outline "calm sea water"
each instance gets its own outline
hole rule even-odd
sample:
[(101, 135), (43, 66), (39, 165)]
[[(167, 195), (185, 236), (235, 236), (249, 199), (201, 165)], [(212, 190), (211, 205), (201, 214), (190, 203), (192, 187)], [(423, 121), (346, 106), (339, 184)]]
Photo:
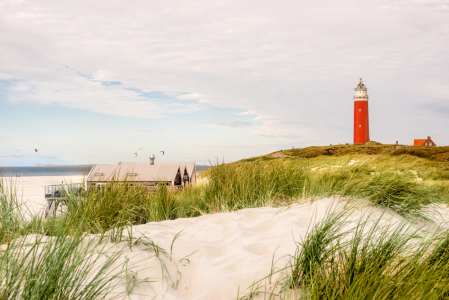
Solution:
[[(0, 176), (5, 177), (11, 177), (19, 176), (23, 177), (28, 176), (59, 176), (82, 175), (87, 175), (91, 169), (93, 165), (77, 165), (75, 166), (35, 166), (13, 167), (0, 167)], [(197, 165), (197, 172), (198, 174), (210, 167), (206, 165)]]
[(3, 177), (19, 176), (23, 177), (28, 176), (59, 176), (82, 175), (87, 175), (91, 169), (93, 165), (78, 165), (74, 166), (34, 166), (12, 167), (0, 167), (0, 172)]

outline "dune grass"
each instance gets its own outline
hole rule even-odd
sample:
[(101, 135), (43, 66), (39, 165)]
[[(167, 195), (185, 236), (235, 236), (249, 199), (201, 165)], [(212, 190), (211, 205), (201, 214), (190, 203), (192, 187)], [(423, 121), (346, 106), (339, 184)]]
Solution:
[(123, 234), (125, 227), (116, 226), (107, 231), (102, 231), (100, 235), (88, 237), (85, 230), (90, 222), (88, 211), (81, 208), (72, 209), (71, 214), (58, 218), (43, 219), (42, 216), (34, 216), (31, 220), (27, 220), (23, 212), (26, 208), (18, 195), (15, 181), (2, 179), (0, 185), (0, 300), (25, 299), (35, 300), (46, 299), (122, 299), (124, 295), (129, 295), (136, 286), (149, 280), (140, 281), (135, 279), (132, 267), (118, 263), (125, 248), (141, 244), (147, 246), (146, 250), (153, 251), (157, 257), (162, 256), (169, 257), (168, 252), (154, 244), (150, 239), (140, 236), (136, 238), (129, 233)]
[[(155, 193), (151, 193), (142, 186), (130, 185), (125, 182), (112, 181), (98, 190), (93, 189), (83, 194), (69, 195), (66, 212), (57, 222), (62, 222), (65, 217), (71, 218), (71, 225), (77, 230), (81, 223), (83, 232), (100, 233), (122, 226), (144, 224), (150, 222), (193, 217), (208, 214), (233, 211), (241, 209), (268, 206), (284, 206), (319, 197), (337, 196), (359, 198), (366, 198), (374, 204), (391, 208), (403, 215), (425, 216), (425, 211), (434, 203), (449, 203), (449, 184), (444, 180), (446, 175), (444, 171), (419, 159), (405, 156), (392, 158), (359, 156), (347, 156), (345, 157), (321, 157), (305, 160), (289, 160), (279, 159), (244, 161), (228, 164), (219, 164), (203, 173), (203, 183), (177, 192), (170, 192), (163, 185)], [(0, 239), (6, 236), (22, 235), (28, 233), (39, 233), (40, 228), (44, 228), (49, 235), (54, 229), (46, 222), (36, 218), (33, 222), (24, 222), (16, 197), (2, 192), (1, 201)], [(83, 211), (83, 218), (80, 217), (79, 211)]]
[(119, 294), (114, 297), (113, 292), (119, 285), (124, 274), (123, 270), (117, 269), (112, 267), (121, 254), (120, 250), (110, 254), (106, 246), (99, 246), (97, 241), (93, 240), (84, 244), (85, 235), (79, 232), (68, 235), (64, 232), (64, 226), (51, 237), (47, 237), (43, 235), (33, 235), (16, 239), (9, 242), (5, 251), (0, 254), (0, 299), (103, 299), (107, 297), (111, 299), (118, 298)]
[(136, 225), (156, 221), (194, 217), (206, 214), (235, 211), (241, 209), (268, 206), (283, 206), (319, 197), (337, 196), (359, 198), (366, 198), (374, 204), (391, 208), (401, 214), (425, 217), (425, 211), (434, 203), (449, 203), (449, 186), (442, 181), (423, 179), (418, 175), (438, 172), (404, 160), (378, 159), (373, 161), (363, 156), (319, 159), (310, 160), (262, 160), (217, 165), (207, 170), (203, 176), (205, 183), (172, 193), (164, 186), (160, 186), (156, 193), (150, 193), (143, 187), (113, 180), (99, 190), (91, 190), (85, 194), (71, 197), (68, 202), (66, 215), (71, 216), (80, 210), (85, 212), (87, 220), (83, 221), (84, 231), (92, 233), (101, 233), (117, 226)]
[[(382, 217), (375, 219), (368, 216), (362, 217), (356, 225), (348, 229), (347, 216), (354, 210), (330, 211), (324, 219), (314, 225), (303, 240), (297, 243), (296, 253), (282, 257), (288, 261), (285, 268), (274, 270), (269, 275), (250, 287), (251, 291), (239, 299), (250, 300), (264, 293), (263, 299), (447, 299), (449, 295), (449, 231), (440, 227), (434, 231), (428, 232), (422, 228), (416, 227), (410, 222), (387, 223)], [(276, 275), (280, 275), (273, 285), (261, 284)]]
[[(301, 157), (303, 156), (307, 158), (323, 157), (329, 157), (334, 156), (338, 157), (342, 156), (366, 154), (367, 155), (384, 155), (392, 158), (405, 155), (422, 158), (435, 162), (444, 162), (447, 167), (449, 162), (449, 146), (438, 147), (414, 146), (402, 146), (404, 148), (396, 149), (397, 145), (389, 144), (382, 144), (375, 142), (368, 142), (368, 143), (356, 145), (339, 145), (317, 146), (295, 149), (289, 149), (283, 150), (282, 154), (287, 157)], [(257, 159), (262, 157), (258, 157), (250, 159), (252, 160)], [(265, 155), (264, 158), (272, 156), (270, 155)]]
[[(89, 268), (98, 256), (98, 246), (82, 242), (86, 233), (109, 234), (112, 242), (121, 242), (120, 232), (125, 226), (239, 210), (245, 208), (269, 206), (285, 206), (319, 197), (336, 196), (362, 198), (375, 204), (390, 208), (407, 217), (426, 217), (426, 210), (434, 203), (449, 203), (449, 193), (446, 170), (435, 163), (408, 156), (370, 157), (358, 155), (338, 157), (320, 157), (305, 160), (283, 159), (259, 159), (215, 166), (203, 173), (203, 183), (177, 192), (171, 192), (163, 185), (154, 193), (150, 193), (144, 187), (112, 181), (99, 190), (93, 189), (78, 195), (69, 195), (65, 212), (61, 217), (44, 220), (38, 216), (26, 222), (23, 213), (24, 208), (15, 191), (14, 182), (0, 181), (0, 244), (7, 244), (7, 250), (0, 250), (0, 299), (64, 299), (69, 298), (90, 299), (101, 298), (112, 291), (120, 278), (110, 275), (114, 255), (104, 269), (94, 270)], [(449, 294), (446, 289), (449, 270), (445, 265), (449, 258), (449, 234), (445, 233), (432, 239), (423, 239), (412, 254), (403, 256), (410, 242), (415, 240), (415, 234), (403, 229), (396, 231), (377, 225), (367, 231), (364, 222), (351, 235), (339, 233), (344, 223), (338, 214), (313, 229), (291, 260), (290, 272), (285, 281), (284, 290), (300, 289), (313, 299), (371, 299), (380, 295), (379, 299), (389, 299), (400, 292), (414, 297), (412, 285), (424, 284), (423, 291), (437, 298)], [(33, 240), (21, 238), (31, 234), (36, 234)], [(57, 273), (61, 274), (60, 280), (54, 277)], [(425, 273), (428, 279), (417, 276)]]

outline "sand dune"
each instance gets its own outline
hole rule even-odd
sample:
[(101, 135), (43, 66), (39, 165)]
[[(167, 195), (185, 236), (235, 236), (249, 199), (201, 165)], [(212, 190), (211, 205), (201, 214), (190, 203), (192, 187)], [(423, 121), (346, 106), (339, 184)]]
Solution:
[[(172, 261), (167, 258), (162, 259), (168, 267), (172, 280), (161, 280), (162, 269), (160, 261), (154, 257), (154, 253), (145, 249), (142, 245), (133, 246), (131, 250), (127, 249), (122, 258), (122, 262), (127, 259), (137, 272), (137, 278), (141, 280), (147, 278), (156, 282), (142, 284), (135, 289), (129, 299), (196, 299), (235, 299), (238, 295), (242, 296), (248, 292), (247, 288), (270, 273), (273, 256), (277, 267), (282, 268), (286, 263), (285, 255), (294, 254), (296, 247), (295, 241), (300, 241), (306, 234), (309, 225), (321, 219), (330, 207), (340, 207), (346, 203), (342, 200), (326, 198), (312, 203), (289, 207), (289, 209), (267, 208), (244, 209), (236, 212), (208, 215), (195, 218), (150, 223), (133, 227), (133, 236), (145, 235), (161, 247), (169, 250), (175, 236), (179, 233), (179, 237), (174, 241)], [(396, 222), (404, 219), (400, 216), (388, 210), (385, 214), (383, 209), (365, 206), (354, 210), (349, 219), (354, 226), (368, 211), (375, 220), (381, 216), (384, 222)], [(175, 290), (172, 285), (179, 281)], [(257, 299), (264, 299), (261, 294)], [(189, 260), (183, 259), (187, 256)]]
[[(123, 254), (116, 263), (117, 267), (127, 263), (138, 282), (147, 279), (134, 287), (129, 299), (212, 299), (223, 300), (234, 299), (249, 292), (247, 288), (255, 282), (270, 274), (273, 258), (278, 268), (285, 267), (287, 254), (295, 254), (296, 242), (304, 238), (310, 225), (321, 219), (331, 207), (340, 208), (348, 204), (347, 199), (324, 198), (304, 204), (291, 206), (287, 208), (273, 208), (269, 207), (246, 209), (230, 213), (223, 213), (191, 218), (154, 222), (129, 228), (133, 237), (145, 237), (167, 251), (167, 255), (157, 257), (152, 248), (145, 244), (129, 245), (125, 242), (116, 245), (110, 244), (110, 251), (124, 250)], [(43, 186), (53, 183), (59, 183), (63, 180), (70, 181), (82, 180), (81, 175), (68, 178), (54, 177), (50, 178), (40, 177), (20, 178), (18, 184), (23, 190), (24, 199), (37, 212), (44, 207)], [(369, 213), (373, 219), (382, 218), (382, 222), (396, 222), (404, 219), (391, 211), (362, 204), (351, 213), (348, 226), (355, 225), (361, 218)], [(442, 208), (443, 217), (447, 220), (446, 209)], [(412, 226), (421, 226), (426, 225), (421, 222)], [(254, 299), (264, 299), (262, 294)], [(89, 236), (86, 241), (97, 237)], [(173, 242), (172, 255), (170, 253)]]

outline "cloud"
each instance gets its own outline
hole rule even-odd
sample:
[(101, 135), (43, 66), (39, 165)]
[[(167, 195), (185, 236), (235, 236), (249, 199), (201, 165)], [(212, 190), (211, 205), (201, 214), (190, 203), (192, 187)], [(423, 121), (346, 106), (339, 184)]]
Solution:
[(444, 101), (441, 101), (429, 103), (425, 105), (422, 106), (423, 109), (429, 110), (442, 115), (449, 116), (449, 105), (448, 100)]
[(227, 123), (223, 122), (219, 122), (212, 124), (210, 124), (206, 127), (221, 127), (236, 128), (249, 127), (255, 124), (251, 122), (249, 122), (234, 121), (232, 122)]
[(198, 100), (202, 98), (202, 95), (194, 93), (192, 94), (185, 94), (177, 96), (176, 98), (183, 100)]
[(196, 103), (191, 104), (181, 103), (167, 103), (167, 108), (166, 106), (165, 113), (167, 114), (171, 114), (188, 113), (205, 109), (206, 107), (203, 105)]
[(239, 149), (258, 148), (262, 147), (267, 148), (265, 147), (273, 148), (273, 145), (269, 144), (247, 144), (243, 143), (239, 144), (221, 144), (215, 143), (217, 144), (194, 144), (192, 145), (197, 147), (216, 148), (220, 148)]
[(193, 93), (189, 94), (183, 94), (176, 97), (177, 99), (184, 100), (195, 100), (199, 102), (200, 103), (205, 103), (209, 102), (206, 98), (206, 97), (200, 94), (196, 93)]
[(44, 104), (57, 104), (69, 107), (107, 114), (140, 118), (153, 118), (162, 117), (161, 113), (162, 109), (161, 105), (153, 101), (140, 98), (136, 92), (117, 87), (117, 85), (110, 85), (106, 86), (99, 82), (94, 81), (71, 70), (64, 69), (57, 72), (60, 74), (48, 82), (42, 82), (38, 80), (23, 80), (12, 82), (9, 92), (9, 100), (17, 102), (32, 102)]
[(4, 156), (0, 156), (0, 157), (5, 158), (21, 158), (25, 156), (23, 155), (2, 155)]
[(244, 111), (246, 112), (236, 113), (236, 115), (256, 115), (258, 114), (254, 111)]
[[(169, 115), (171, 110), (181, 113), (197, 111), (199, 106), (175, 107), (170, 100), (145, 98), (141, 94), (158, 92), (169, 93), (178, 100), (204, 102), (217, 107), (244, 109), (240, 116), (255, 115), (262, 126), (255, 134), (280, 139), (300, 139), (312, 143), (351, 139), (352, 97), (359, 77), (364, 77), (370, 97), (372, 128), (386, 140), (396, 134), (391, 128), (415, 126), (413, 118), (399, 121), (396, 114), (413, 115), (420, 114), (422, 105), (441, 99), (441, 92), (449, 81), (449, 59), (446, 52), (449, 47), (448, 1), (444, 0), (418, 1), (354, 0), (340, 1), (262, 1), (181, 1), (175, 5), (170, 1), (136, 1), (132, 6), (121, 0), (111, 2), (106, 6), (90, 1), (2, 1), (0, 5), (1, 34), (0, 78), (12, 83), (2, 95), (13, 101), (54, 104), (106, 114), (142, 118), (159, 118)], [(437, 111), (425, 110), (425, 118), (443, 117)], [(248, 125), (225, 123), (219, 125), (234, 128)], [(421, 125), (430, 130), (434, 125), (429, 122)], [(335, 129), (334, 123), (347, 130)], [(299, 119), (301, 123), (289, 125)]]
[(0, 140), (10, 140), (14, 137), (11, 136), (0, 136)]
[(101, 82), (102, 85), (107, 86), (115, 85), (119, 85), (123, 84), (119, 81), (104, 81), (106, 82)]
[(135, 130), (138, 132), (153, 133), (162, 133), (167, 131), (165, 131), (150, 130), (149, 130)]

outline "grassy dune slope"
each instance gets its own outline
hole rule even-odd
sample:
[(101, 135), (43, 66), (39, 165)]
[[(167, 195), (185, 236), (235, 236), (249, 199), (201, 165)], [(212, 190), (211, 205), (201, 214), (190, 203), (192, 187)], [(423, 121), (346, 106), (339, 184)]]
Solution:
[[(303, 148), (283, 150), (282, 154), (287, 158), (292, 158), (299, 157), (312, 158), (324, 156), (334, 156), (338, 157), (342, 156), (363, 154), (372, 155), (399, 156), (404, 155), (408, 155), (426, 159), (431, 161), (442, 162), (441, 166), (449, 167), (449, 146), (439, 147), (403, 146), (406, 148), (396, 149), (397, 145), (381, 144), (374, 142), (370, 142), (370, 143), (358, 145), (343, 145), (321, 146), (315, 146)], [(269, 154), (244, 160), (242, 161), (247, 161), (270, 158), (277, 152), (274, 152)]]
[[(385, 145), (374, 142), (364, 144), (354, 145), (313, 146), (305, 148), (283, 150), (281, 155), (279, 151), (260, 156), (241, 160), (233, 164), (238, 165), (249, 162), (262, 162), (273, 161), (281, 159), (285, 161), (294, 160), (300, 160), (303, 156), (311, 167), (320, 167), (320, 165), (340, 165), (349, 159), (355, 159), (357, 163), (370, 161), (370, 166), (380, 162), (388, 162), (392, 164), (414, 168), (424, 180), (430, 179), (437, 180), (449, 180), (449, 146), (443, 147), (429, 147), (407, 146), (401, 149), (396, 149), (396, 145)], [(199, 175), (203, 177), (209, 176), (207, 171)]]

